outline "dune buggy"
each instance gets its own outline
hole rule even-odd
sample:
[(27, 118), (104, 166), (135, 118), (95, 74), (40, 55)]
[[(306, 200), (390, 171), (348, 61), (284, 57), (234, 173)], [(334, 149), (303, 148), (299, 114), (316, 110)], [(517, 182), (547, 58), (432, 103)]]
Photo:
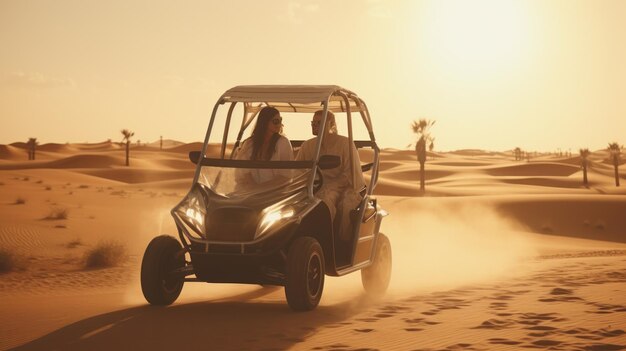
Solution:
[[(201, 151), (189, 152), (189, 159), (197, 165), (191, 189), (181, 202), (171, 210), (178, 232), (179, 239), (166, 235), (155, 237), (146, 248), (141, 267), (141, 287), (146, 300), (152, 305), (169, 305), (177, 299), (185, 282), (239, 283), (284, 286), (287, 302), (294, 311), (313, 310), (318, 305), (323, 291), (325, 275), (341, 276), (360, 270), (365, 292), (380, 295), (387, 290), (391, 273), (391, 247), (388, 238), (379, 231), (383, 217), (387, 215), (372, 195), (378, 179), (379, 149), (375, 140), (370, 116), (366, 104), (354, 93), (338, 86), (298, 86), (237, 86), (225, 92), (215, 104)], [(280, 111), (288, 128), (308, 122), (315, 111), (324, 110), (321, 130), (327, 122), (327, 111), (334, 112), (338, 120), (347, 123), (347, 138), (363, 153), (369, 155), (371, 162), (360, 165), (368, 181), (360, 193), (361, 203), (349, 212), (351, 228), (348, 233), (337, 233), (339, 226), (332, 224), (328, 206), (315, 196), (323, 183), (322, 170), (337, 167), (341, 161), (338, 156), (320, 154), (321, 136), (317, 141), (316, 156), (310, 161), (261, 161), (239, 160), (233, 157), (247, 129), (264, 106), (272, 106)], [(269, 170), (285, 170), (286, 177), (251, 188), (239, 188), (235, 174), (242, 170)], [(367, 139), (354, 140), (353, 119), (359, 121)], [(291, 140), (295, 153), (304, 140)], [(350, 152), (350, 158), (359, 156)]]

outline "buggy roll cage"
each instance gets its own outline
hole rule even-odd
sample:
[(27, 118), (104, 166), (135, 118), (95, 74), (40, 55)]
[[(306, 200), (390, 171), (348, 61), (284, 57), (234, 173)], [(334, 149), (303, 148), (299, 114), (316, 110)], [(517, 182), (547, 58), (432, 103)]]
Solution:
[[(313, 168), (319, 161), (323, 134), (318, 138), (314, 155), (314, 161), (256, 161), (234, 160), (225, 158), (228, 133), (234, 108), (239, 103), (243, 103), (244, 115), (232, 153), (239, 147), (243, 134), (264, 106), (272, 106), (281, 112), (310, 113), (323, 109), (323, 115), (320, 130), (324, 130), (327, 122), (328, 111), (346, 113), (349, 140), (356, 148), (371, 147), (374, 151), (374, 158), (372, 163), (361, 166), (363, 171), (373, 169), (369, 184), (366, 188), (366, 194), (371, 196), (377, 183), (378, 177), (379, 157), (380, 149), (376, 143), (369, 111), (364, 101), (351, 91), (335, 85), (246, 85), (234, 87), (226, 91), (218, 100), (214, 106), (201, 151), (194, 177), (193, 184), (198, 182), (202, 165), (209, 165), (242, 168)], [(219, 159), (205, 157), (217, 112), (220, 106), (230, 103), (223, 133)], [(352, 126), (352, 111), (359, 113), (367, 129), (370, 140), (354, 140)], [(315, 173), (313, 171), (308, 182), (308, 194), (312, 198)], [(353, 166), (350, 167), (353, 185), (355, 174)], [(291, 145), (300, 146), (303, 141), (293, 141)], [(349, 149), (350, 158), (353, 159), (353, 148)]]

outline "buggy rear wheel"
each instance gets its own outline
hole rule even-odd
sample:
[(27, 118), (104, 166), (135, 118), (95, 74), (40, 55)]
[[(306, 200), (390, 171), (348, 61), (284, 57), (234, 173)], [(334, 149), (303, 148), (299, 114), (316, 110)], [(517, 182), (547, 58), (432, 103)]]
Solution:
[(143, 257), (141, 269), (141, 284), (143, 295), (150, 304), (155, 305), (168, 305), (174, 302), (180, 294), (184, 283), (184, 277), (177, 277), (170, 274), (176, 269), (184, 267), (185, 263), (185, 258), (182, 252), (182, 245), (173, 237), (166, 235), (161, 235), (153, 239), (147, 247)]
[(285, 287), (285, 292), (288, 304), (294, 311), (306, 311), (314, 309), (319, 303), (323, 291), (325, 274), (324, 255), (321, 247), (317, 240), (311, 237), (305, 236), (296, 239), (289, 249), (287, 257), (287, 281)]
[(373, 264), (361, 270), (362, 283), (365, 290), (368, 294), (375, 295), (383, 295), (387, 289), (391, 278), (392, 258), (391, 248), (389, 239), (384, 234), (380, 233), (376, 243), (374, 258)]

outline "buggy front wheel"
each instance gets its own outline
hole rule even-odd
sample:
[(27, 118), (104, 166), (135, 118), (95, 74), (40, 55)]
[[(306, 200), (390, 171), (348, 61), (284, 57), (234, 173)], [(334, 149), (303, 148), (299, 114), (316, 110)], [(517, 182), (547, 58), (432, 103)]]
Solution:
[(183, 253), (181, 244), (173, 237), (166, 235), (161, 235), (153, 239), (147, 247), (143, 257), (141, 269), (141, 284), (143, 295), (150, 304), (155, 305), (169, 305), (177, 299), (183, 287), (184, 281), (184, 277), (172, 275), (172, 271), (184, 267), (185, 263), (185, 258)]
[(296, 239), (289, 249), (287, 256), (287, 281), (285, 287), (285, 292), (288, 304), (294, 311), (306, 311), (314, 309), (319, 303), (321, 298), (324, 285), (325, 272), (324, 257), (322, 249), (318, 241), (312, 237), (304, 236)]

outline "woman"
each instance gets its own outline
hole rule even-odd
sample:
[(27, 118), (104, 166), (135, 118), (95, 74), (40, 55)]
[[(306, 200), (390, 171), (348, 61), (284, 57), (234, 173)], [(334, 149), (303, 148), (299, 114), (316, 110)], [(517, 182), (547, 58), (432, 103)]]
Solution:
[[(293, 160), (293, 150), (290, 142), (286, 137), (282, 135), (282, 118), (279, 111), (272, 107), (264, 107), (259, 113), (252, 135), (244, 141), (235, 159), (244, 160), (267, 161), (289, 161)], [(254, 182), (258, 184), (273, 180), (277, 176), (288, 176), (287, 170), (263, 169), (255, 169), (249, 170), (241, 169), (237, 177), (238, 184)]]

